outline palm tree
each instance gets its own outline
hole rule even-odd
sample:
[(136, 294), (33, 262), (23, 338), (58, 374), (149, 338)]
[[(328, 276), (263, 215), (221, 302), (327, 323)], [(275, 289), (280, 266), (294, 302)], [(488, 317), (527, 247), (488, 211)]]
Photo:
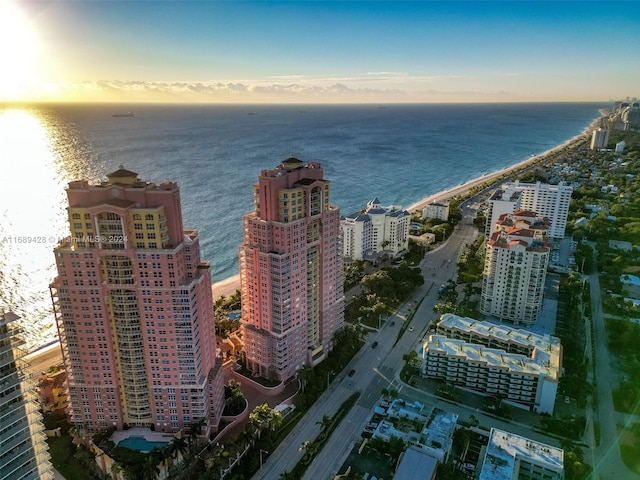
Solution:
[(111, 473), (114, 480), (118, 480), (121, 478), (120, 476), (123, 471), (122, 467), (119, 463), (115, 462), (111, 465)]
[(153, 451), (146, 455), (142, 464), (142, 480), (156, 480), (160, 472), (160, 468), (157, 462), (157, 459), (153, 452)]
[(172, 456), (173, 455), (177, 458), (178, 455), (184, 454), (187, 448), (187, 442), (183, 436), (175, 436), (173, 440), (169, 446)]
[(187, 432), (189, 445), (192, 445), (199, 436), (200, 436), (202, 428), (206, 425), (206, 418), (202, 417), (192, 423), (189, 427)]
[(278, 411), (272, 409), (272, 414), (271, 418), (268, 423), (269, 435), (269, 439), (271, 439), (273, 433), (281, 427), (283, 422), (282, 414)]
[(321, 426), (323, 430), (327, 430), (330, 426), (332, 422), (332, 419), (328, 415), (324, 415), (321, 420), (316, 422), (316, 424)]
[(267, 427), (272, 420), (274, 415), (274, 410), (266, 403), (265, 403), (254, 408), (254, 410), (250, 413), (249, 418), (249, 424), (253, 426), (257, 429), (256, 433), (259, 439), (262, 431)]
[(314, 377), (314, 372), (312, 368), (305, 365), (302, 369), (298, 370), (297, 375), (301, 385), (301, 391), (304, 393), (308, 383), (311, 383)]

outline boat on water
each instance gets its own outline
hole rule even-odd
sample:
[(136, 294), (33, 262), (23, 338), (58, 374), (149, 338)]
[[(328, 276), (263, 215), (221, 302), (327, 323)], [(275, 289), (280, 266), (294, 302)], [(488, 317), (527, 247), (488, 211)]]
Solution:
[(132, 117), (135, 115), (131, 112), (122, 112), (120, 113), (115, 113), (111, 116), (114, 117)]

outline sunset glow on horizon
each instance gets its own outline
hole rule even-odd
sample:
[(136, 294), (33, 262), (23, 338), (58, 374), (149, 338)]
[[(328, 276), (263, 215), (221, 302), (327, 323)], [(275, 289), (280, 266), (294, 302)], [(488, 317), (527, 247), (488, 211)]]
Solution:
[(3, 67), (0, 77), (0, 101), (253, 103), (373, 103), (599, 101), (639, 95), (640, 64), (629, 49), (640, 26), (640, 2), (352, 2), (68, 2), (0, 0), (0, 55)]

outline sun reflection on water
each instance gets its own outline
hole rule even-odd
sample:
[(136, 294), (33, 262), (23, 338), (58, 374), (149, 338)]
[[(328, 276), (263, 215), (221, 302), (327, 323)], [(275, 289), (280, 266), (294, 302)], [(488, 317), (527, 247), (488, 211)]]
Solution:
[(59, 238), (69, 234), (66, 222), (66, 183), (84, 173), (81, 163), (74, 158), (72, 142), (65, 141), (72, 134), (69, 129), (44, 110), (26, 107), (0, 107), (0, 164), (2, 168), (0, 175), (0, 308), (10, 309), (20, 316), (29, 349), (57, 339), (48, 287), (55, 274), (53, 249)]

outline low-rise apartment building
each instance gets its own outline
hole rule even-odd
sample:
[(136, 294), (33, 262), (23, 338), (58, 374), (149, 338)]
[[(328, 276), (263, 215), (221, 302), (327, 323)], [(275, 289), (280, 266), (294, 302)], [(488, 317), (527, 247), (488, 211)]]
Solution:
[(383, 207), (378, 199), (370, 200), (365, 209), (342, 218), (340, 222), (343, 236), (343, 254), (345, 258), (353, 260), (375, 260), (379, 254), (386, 253), (395, 256), (408, 249), (408, 244), (411, 216), (409, 212), (396, 207)]
[(433, 218), (445, 221), (447, 221), (449, 216), (449, 204), (446, 202), (442, 203), (436, 202), (432, 202), (424, 207), (422, 213), (422, 219)]
[(422, 373), (427, 377), (443, 379), (448, 383), (500, 398), (536, 412), (552, 414), (562, 366), (562, 346), (558, 338), (509, 327), (446, 314), (438, 325), (438, 331), (444, 334), (431, 334), (422, 347)]
[(485, 480), (521, 479), (564, 480), (564, 453), (562, 449), (538, 442), (534, 440), (501, 430), (492, 428), (483, 459), (478, 479)]

